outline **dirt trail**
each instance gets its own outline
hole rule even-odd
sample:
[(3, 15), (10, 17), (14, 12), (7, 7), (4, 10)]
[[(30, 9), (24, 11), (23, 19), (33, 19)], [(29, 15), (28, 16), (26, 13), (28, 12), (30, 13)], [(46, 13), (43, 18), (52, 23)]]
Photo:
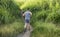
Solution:
[(30, 37), (31, 32), (29, 31), (27, 31), (27, 32), (19, 34), (17, 37)]
[(30, 37), (30, 35), (33, 30), (32, 29), (29, 31), (27, 31), (24, 33), (19, 34), (17, 37)]

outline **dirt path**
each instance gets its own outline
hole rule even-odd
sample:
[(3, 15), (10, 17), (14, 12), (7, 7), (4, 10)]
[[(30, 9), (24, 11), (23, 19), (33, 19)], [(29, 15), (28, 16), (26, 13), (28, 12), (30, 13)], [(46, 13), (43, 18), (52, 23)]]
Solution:
[(30, 37), (30, 35), (33, 30), (32, 29), (29, 31), (27, 31), (24, 33), (19, 34), (17, 37)]
[(19, 34), (17, 37), (30, 37), (31, 32), (29, 31), (27, 31), (27, 32)]
[(30, 37), (30, 34), (32, 34), (28, 31), (24, 33), (26, 34), (23, 35), (23, 37)]

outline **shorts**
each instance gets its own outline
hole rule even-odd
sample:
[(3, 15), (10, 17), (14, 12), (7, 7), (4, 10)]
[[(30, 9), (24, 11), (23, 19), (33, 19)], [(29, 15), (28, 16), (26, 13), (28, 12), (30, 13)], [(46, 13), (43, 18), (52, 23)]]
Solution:
[(30, 21), (31, 20), (25, 19), (25, 23), (30, 23)]
[(30, 22), (30, 20), (29, 19), (25, 19), (25, 24), (24, 28), (26, 28), (28, 22), (29, 24)]

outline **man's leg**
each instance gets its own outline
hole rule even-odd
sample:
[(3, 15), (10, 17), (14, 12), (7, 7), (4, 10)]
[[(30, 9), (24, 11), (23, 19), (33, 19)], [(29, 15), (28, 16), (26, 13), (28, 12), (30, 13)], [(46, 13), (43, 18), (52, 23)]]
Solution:
[(30, 23), (27, 23), (26, 27), (28, 28), (26, 29), (32, 32), (33, 30), (32, 25), (31, 27)]
[(24, 28), (26, 28), (27, 23), (25, 23)]
[(30, 30), (30, 20), (26, 19), (25, 22), (25, 26), (23, 27), (27, 30)]
[(26, 32), (27, 28), (27, 23), (25, 23), (24, 28), (24, 32)]
[(28, 22), (26, 28), (27, 26), (27, 30), (30, 30), (30, 24)]

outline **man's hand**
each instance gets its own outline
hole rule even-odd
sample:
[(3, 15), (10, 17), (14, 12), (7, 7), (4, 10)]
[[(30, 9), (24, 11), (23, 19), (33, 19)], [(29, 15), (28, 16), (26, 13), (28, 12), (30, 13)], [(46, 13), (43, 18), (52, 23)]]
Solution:
[(30, 12), (31, 17), (32, 15), (32, 13)]
[(21, 15), (24, 16), (24, 15), (25, 14)]

